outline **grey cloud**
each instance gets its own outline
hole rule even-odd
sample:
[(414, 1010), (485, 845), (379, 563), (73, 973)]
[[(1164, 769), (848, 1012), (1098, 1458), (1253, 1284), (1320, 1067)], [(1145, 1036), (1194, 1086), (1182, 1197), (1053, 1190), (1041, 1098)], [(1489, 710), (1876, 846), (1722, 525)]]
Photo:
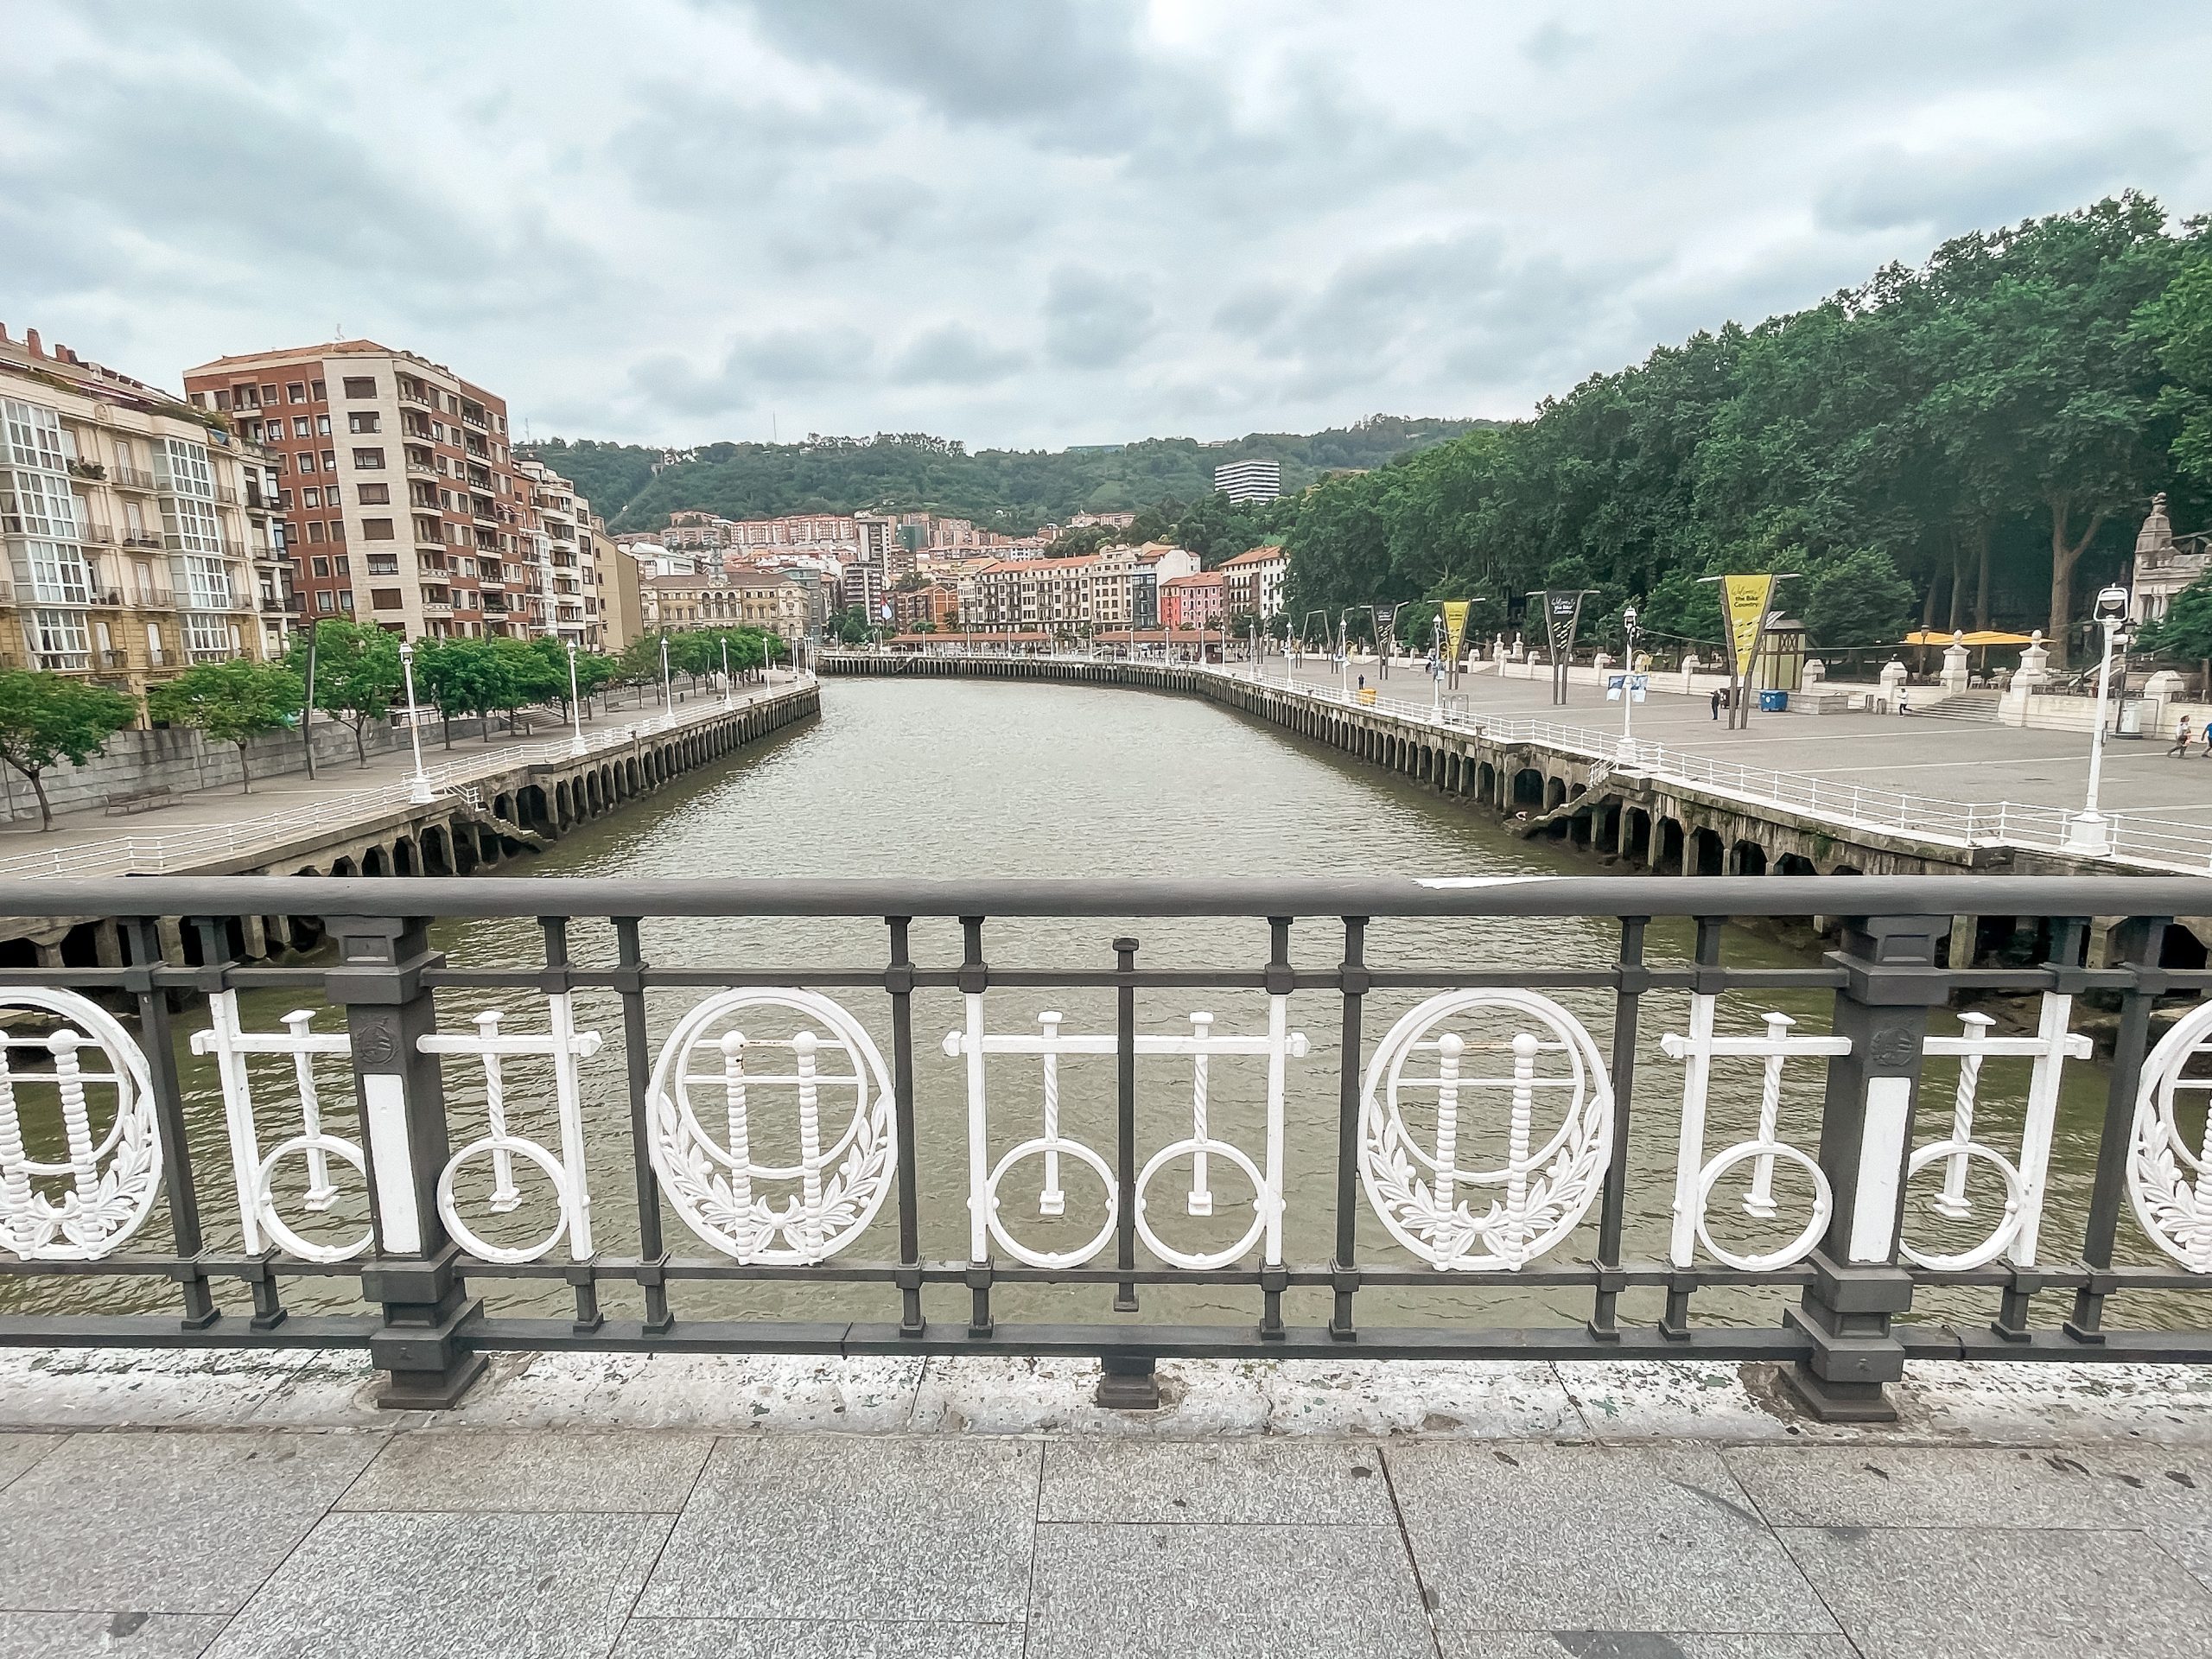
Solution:
[(1112, 277), (1095, 270), (1068, 265), (1052, 272), (1044, 307), (1046, 348), (1054, 361), (1076, 369), (1095, 370), (1116, 366), (1128, 360), (1154, 333), (1154, 307), (1133, 279)]
[(959, 322), (948, 322), (918, 334), (894, 360), (890, 372), (895, 383), (909, 385), (983, 386), (1003, 379), (1022, 367), (1027, 360), (1022, 352), (998, 346), (976, 330)]
[(874, 353), (870, 340), (857, 330), (833, 327), (777, 328), (739, 337), (731, 343), (717, 365), (703, 370), (675, 353), (653, 353), (632, 365), (631, 386), (651, 404), (686, 416), (705, 416), (753, 408), (765, 394), (819, 388), (867, 373)]
[(1823, 226), (1849, 232), (1915, 228), (1946, 234), (2075, 207), (2101, 194), (2120, 190), (2152, 173), (2174, 167), (2183, 158), (2180, 145), (2164, 131), (2145, 129), (2111, 137), (2084, 146), (2045, 143), (2012, 151), (1983, 148), (1941, 154), (1913, 154), (1894, 145), (1881, 145), (1856, 157), (1848, 174), (1834, 180), (1816, 197), (1815, 212)]
[(883, 125), (863, 105), (804, 105), (772, 99), (733, 96), (691, 82), (657, 81), (637, 88), (633, 95), (644, 107), (613, 135), (607, 151), (642, 200), (664, 209), (688, 214), (746, 207), (820, 166), (824, 156), (874, 140)]
[(1594, 35), (1569, 27), (1556, 18), (1547, 20), (1521, 42), (1521, 55), (1541, 69), (1556, 71), (1595, 51), (1599, 41)]
[(1235, 337), (1250, 338), (1262, 334), (1283, 315), (1293, 296), (1281, 284), (1263, 283), (1240, 289), (1217, 306), (1213, 320), (1216, 327)]

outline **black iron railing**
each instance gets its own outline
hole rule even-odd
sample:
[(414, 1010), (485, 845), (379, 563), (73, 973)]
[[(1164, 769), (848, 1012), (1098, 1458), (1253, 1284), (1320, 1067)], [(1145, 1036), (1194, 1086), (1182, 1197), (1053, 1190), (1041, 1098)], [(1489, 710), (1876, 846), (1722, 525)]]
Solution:
[(1824, 1414), (1877, 1417), (1909, 1357), (2212, 1361), (2212, 1188), (2204, 1125), (2212, 975), (2182, 918), (2212, 915), (2212, 883), (2192, 879), (1834, 878), (1027, 882), (173, 880), (17, 882), (0, 890), (0, 914), (120, 918), (109, 966), (0, 969), (0, 1341), (32, 1343), (353, 1344), (391, 1374), (387, 1404), (448, 1403), (496, 1350), (1080, 1354), (1107, 1362), (1109, 1400), (1143, 1403), (1159, 1356), (1776, 1359)]

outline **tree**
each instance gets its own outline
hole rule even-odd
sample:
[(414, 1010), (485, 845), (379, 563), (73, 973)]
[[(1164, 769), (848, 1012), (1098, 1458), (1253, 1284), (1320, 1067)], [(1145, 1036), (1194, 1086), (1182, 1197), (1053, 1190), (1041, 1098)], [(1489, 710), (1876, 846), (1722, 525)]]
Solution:
[(2134, 332), (2151, 346), (2171, 383), (2161, 390), (2158, 409), (2177, 427), (2169, 451), (2177, 471), (2200, 487), (2212, 491), (2212, 258), (2196, 260), (2177, 276), (2160, 296), (2138, 312)]
[(865, 643), (870, 636), (870, 624), (865, 609), (858, 605), (849, 608), (836, 624), (837, 635), (842, 643), (851, 645)]
[(0, 671), (0, 759), (30, 781), (41, 810), (42, 831), (52, 827), (52, 809), (43, 785), (42, 772), (60, 760), (80, 766), (100, 750), (111, 734), (130, 725), (137, 710), (133, 700), (114, 691), (57, 674), (23, 670)]
[[(558, 641), (528, 642), (509, 636), (467, 642), (482, 647), (493, 662), (493, 671), (485, 677), (493, 700), (488, 709), (508, 714), (511, 732), (516, 728), (518, 713), (523, 708), (566, 698), (569, 689), (564, 646), (560, 646), (557, 666), (552, 655), (536, 648), (537, 645)], [(486, 741), (493, 737), (487, 723)]]
[(416, 648), (414, 671), (418, 690), (441, 711), (444, 746), (451, 747), (450, 723), (454, 715), (476, 715), (484, 721), (488, 739), (490, 714), (508, 706), (509, 678), (505, 662), (491, 650), (492, 640), (454, 638), (421, 641)]
[(247, 747), (257, 734), (285, 727), (302, 711), (303, 684), (286, 664), (235, 658), (193, 665), (175, 679), (151, 689), (147, 696), (149, 712), (156, 721), (198, 728), (210, 742), (228, 742), (238, 748), (243, 792), (250, 792)]
[(2137, 639), (2139, 650), (2183, 661), (2201, 663), (2212, 658), (2212, 575), (2200, 578), (2173, 596), (2165, 614), (2143, 628)]
[[(383, 629), (340, 619), (327, 619), (315, 626), (315, 706), (349, 726), (355, 734), (359, 763), (366, 766), (365, 732), (366, 725), (385, 721), (404, 684), (397, 637)], [(296, 635), (285, 664), (305, 683), (308, 662), (308, 638)]]
[(1894, 642), (1909, 615), (1914, 597), (1912, 586), (1899, 575), (1886, 554), (1863, 549), (1825, 564), (1809, 574), (1802, 617), (1810, 642), (1828, 650)]

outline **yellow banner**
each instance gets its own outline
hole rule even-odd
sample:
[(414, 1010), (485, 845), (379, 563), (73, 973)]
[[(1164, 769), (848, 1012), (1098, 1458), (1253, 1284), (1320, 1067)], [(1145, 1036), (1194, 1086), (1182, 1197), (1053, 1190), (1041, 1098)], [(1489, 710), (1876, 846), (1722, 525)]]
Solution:
[(1446, 657), (1446, 662), (1456, 662), (1459, 655), (1465, 625), (1471, 608), (1471, 601), (1443, 601), (1440, 607), (1446, 625), (1447, 641)]
[(1723, 584), (1725, 607), (1736, 677), (1740, 683), (1748, 681), (1764, 620), (1770, 607), (1775, 582), (1771, 575), (1724, 576)]

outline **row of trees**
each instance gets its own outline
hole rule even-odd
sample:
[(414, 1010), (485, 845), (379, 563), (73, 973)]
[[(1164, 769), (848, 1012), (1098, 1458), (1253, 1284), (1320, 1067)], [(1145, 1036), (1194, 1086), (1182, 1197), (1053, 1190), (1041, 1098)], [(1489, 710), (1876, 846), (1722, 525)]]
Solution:
[(811, 437), (803, 444), (712, 443), (690, 459), (662, 466), (658, 449), (591, 441), (550, 440), (529, 451), (570, 479), (617, 530), (658, 528), (673, 510), (699, 508), (741, 518), (798, 512), (925, 510), (967, 518), (992, 529), (1022, 531), (1082, 511), (1133, 511), (1168, 498), (1192, 502), (1211, 493), (1215, 466), (1240, 459), (1274, 460), (1281, 466), (1285, 489), (1294, 493), (1332, 469), (1369, 467), (1491, 423), (1478, 421), (1377, 416), (1313, 435), (1254, 433), (1227, 445), (1210, 445), (1191, 438), (1164, 438), (1052, 451), (966, 450), (958, 443), (917, 434), (881, 434), (865, 439)]
[(1808, 311), (1695, 336), (1543, 404), (1534, 419), (1456, 439), (1365, 474), (1325, 480), (1303, 501), (1287, 535), (1292, 608), (1484, 596), (1476, 629), (1507, 626), (1530, 589), (1590, 588), (1585, 633), (1601, 640), (1631, 598), (1653, 633), (1705, 644), (1721, 639), (1717, 588), (1697, 579), (1732, 570), (1799, 573), (1780, 594), (1822, 649), (1894, 642), (1914, 620), (1942, 629), (2039, 626), (2063, 664), (2085, 592), (2122, 569), (2152, 495), (2169, 492), (2178, 524), (2202, 524), (2212, 499), (2212, 228), (2202, 219), (2172, 227), (2156, 201), (2131, 194), (2084, 210), (1948, 241), (1918, 269), (1893, 265)]
[[(311, 668), (308, 636), (300, 633), (283, 661), (232, 660), (200, 664), (148, 691), (144, 709), (153, 723), (199, 729), (208, 741), (238, 748), (243, 788), (251, 791), (247, 747), (264, 733), (296, 726), (308, 699), (311, 671), (314, 707), (352, 729), (359, 766), (368, 766), (365, 733), (404, 704), (406, 678), (397, 635), (373, 626), (332, 618), (316, 625)], [(506, 715), (512, 730), (526, 708), (552, 707), (567, 721), (571, 705), (571, 657), (564, 643), (556, 639), (457, 638), (417, 641), (411, 670), (418, 701), (439, 710), (448, 747), (454, 718), (478, 716), (490, 741), (495, 716)], [(44, 828), (53, 822), (43, 773), (63, 760), (82, 765), (138, 716), (138, 702), (122, 693), (58, 673), (12, 670), (0, 673), (0, 760), (31, 783)], [(586, 706), (612, 686), (659, 683), (664, 648), (669, 671), (697, 682), (728, 668), (734, 678), (754, 677), (786, 655), (781, 639), (755, 628), (642, 635), (619, 657), (578, 650), (573, 658), (573, 690)]]

